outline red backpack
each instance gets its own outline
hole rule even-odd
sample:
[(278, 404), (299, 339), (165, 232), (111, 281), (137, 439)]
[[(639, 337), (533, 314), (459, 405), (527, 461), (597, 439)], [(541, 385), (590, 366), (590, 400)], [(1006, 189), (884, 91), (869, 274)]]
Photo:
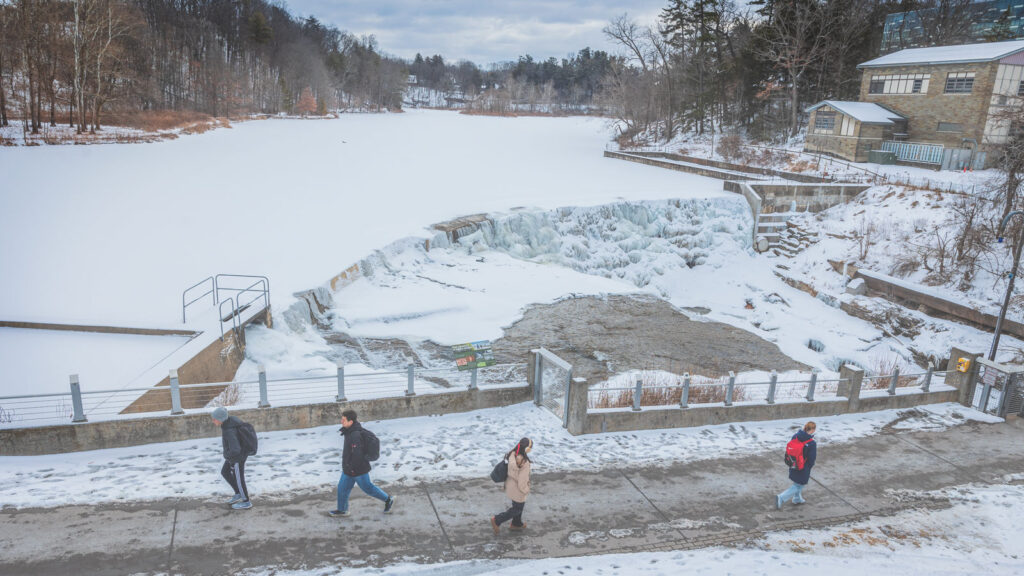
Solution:
[(785, 452), (785, 462), (790, 468), (794, 468), (798, 470), (802, 470), (805, 464), (804, 449), (808, 443), (815, 439), (812, 437), (806, 441), (801, 442), (794, 437), (787, 444)]

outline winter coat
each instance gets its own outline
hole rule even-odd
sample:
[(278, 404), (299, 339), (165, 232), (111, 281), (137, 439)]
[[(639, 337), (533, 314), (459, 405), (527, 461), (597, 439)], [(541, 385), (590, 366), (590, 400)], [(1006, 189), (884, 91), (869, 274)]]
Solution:
[(530, 490), (530, 483), (531, 463), (524, 457), (521, 464), (517, 455), (511, 454), (508, 463), (508, 474), (504, 484), (504, 489), (507, 496), (514, 502), (524, 503)]
[(362, 431), (363, 429), (359, 422), (357, 421), (352, 423), (350, 427), (341, 429), (341, 432), (344, 437), (344, 443), (342, 463), (343, 473), (350, 477), (360, 476), (369, 473), (371, 466), (365, 455)]
[(805, 445), (803, 451), (805, 463), (803, 469), (789, 468), (789, 477), (795, 484), (805, 485), (809, 483), (811, 470), (815, 463), (816, 457), (816, 448), (817, 444), (812, 435), (800, 430), (792, 437), (802, 442), (813, 439)]
[(240, 440), (239, 429), (243, 421), (233, 416), (229, 416), (221, 425), (223, 453), (225, 460), (231, 463), (241, 462), (245, 460), (247, 456), (246, 452), (243, 448)]

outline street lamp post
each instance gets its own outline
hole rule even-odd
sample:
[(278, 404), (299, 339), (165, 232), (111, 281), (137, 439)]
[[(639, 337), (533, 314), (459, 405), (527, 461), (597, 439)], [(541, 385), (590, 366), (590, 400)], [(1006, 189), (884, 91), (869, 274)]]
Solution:
[[(1017, 239), (1013, 248), (1013, 260), (1006, 292), (999, 316), (996, 323), (992, 345), (988, 358), (990, 361), (994, 361), (1001, 333), (1002, 326), (1012, 294), (1014, 286), (1016, 274), (1018, 269), (1021, 252), (1024, 245), (1024, 227), (1022, 227)], [(1015, 216), (1024, 216), (1024, 212), (1017, 210), (1009, 213), (1002, 220), (997, 233), (998, 242), (1004, 242), (1003, 233), (1010, 219)]]

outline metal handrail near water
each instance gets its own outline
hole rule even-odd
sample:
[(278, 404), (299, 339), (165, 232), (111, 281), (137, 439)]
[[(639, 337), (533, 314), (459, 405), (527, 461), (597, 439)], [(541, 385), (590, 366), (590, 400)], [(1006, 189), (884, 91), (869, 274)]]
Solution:
[(187, 413), (205, 410), (221, 404), (243, 409), (264, 408), (274, 405), (298, 405), (378, 398), (452, 393), (482, 388), (525, 386), (526, 364), (498, 364), (478, 369), (479, 375), (452, 367), (409, 367), (400, 371), (346, 373), (345, 365), (339, 365), (336, 373), (268, 379), (265, 371), (260, 371), (259, 378), (225, 382), (180, 384), (174, 370), (166, 386), (84, 390), (73, 374), (68, 392), (0, 397), (0, 428), (68, 424), (89, 421), (140, 418)]
[[(189, 306), (206, 296), (212, 294), (212, 304), (216, 305), (217, 301), (216, 290), (216, 282), (213, 276), (206, 278), (184, 290), (182, 294), (182, 322), (186, 324), (186, 311)], [(187, 294), (191, 291), (203, 285), (208, 282), (209, 282), (211, 286), (210, 289), (192, 300), (186, 303)]]

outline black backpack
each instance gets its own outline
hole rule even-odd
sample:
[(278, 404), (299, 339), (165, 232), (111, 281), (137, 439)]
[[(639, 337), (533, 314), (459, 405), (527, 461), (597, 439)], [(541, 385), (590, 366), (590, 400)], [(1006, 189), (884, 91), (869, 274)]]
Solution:
[(364, 456), (367, 461), (375, 461), (379, 459), (380, 455), (380, 442), (376, 435), (363, 427), (362, 432), (363, 446)]
[(507, 456), (497, 463), (490, 474), (490, 478), (496, 483), (504, 483), (508, 476), (508, 460)]
[(258, 450), (258, 439), (253, 426), (249, 423), (243, 421), (238, 428), (239, 434), (239, 440), (246, 456), (251, 456), (256, 454)]

